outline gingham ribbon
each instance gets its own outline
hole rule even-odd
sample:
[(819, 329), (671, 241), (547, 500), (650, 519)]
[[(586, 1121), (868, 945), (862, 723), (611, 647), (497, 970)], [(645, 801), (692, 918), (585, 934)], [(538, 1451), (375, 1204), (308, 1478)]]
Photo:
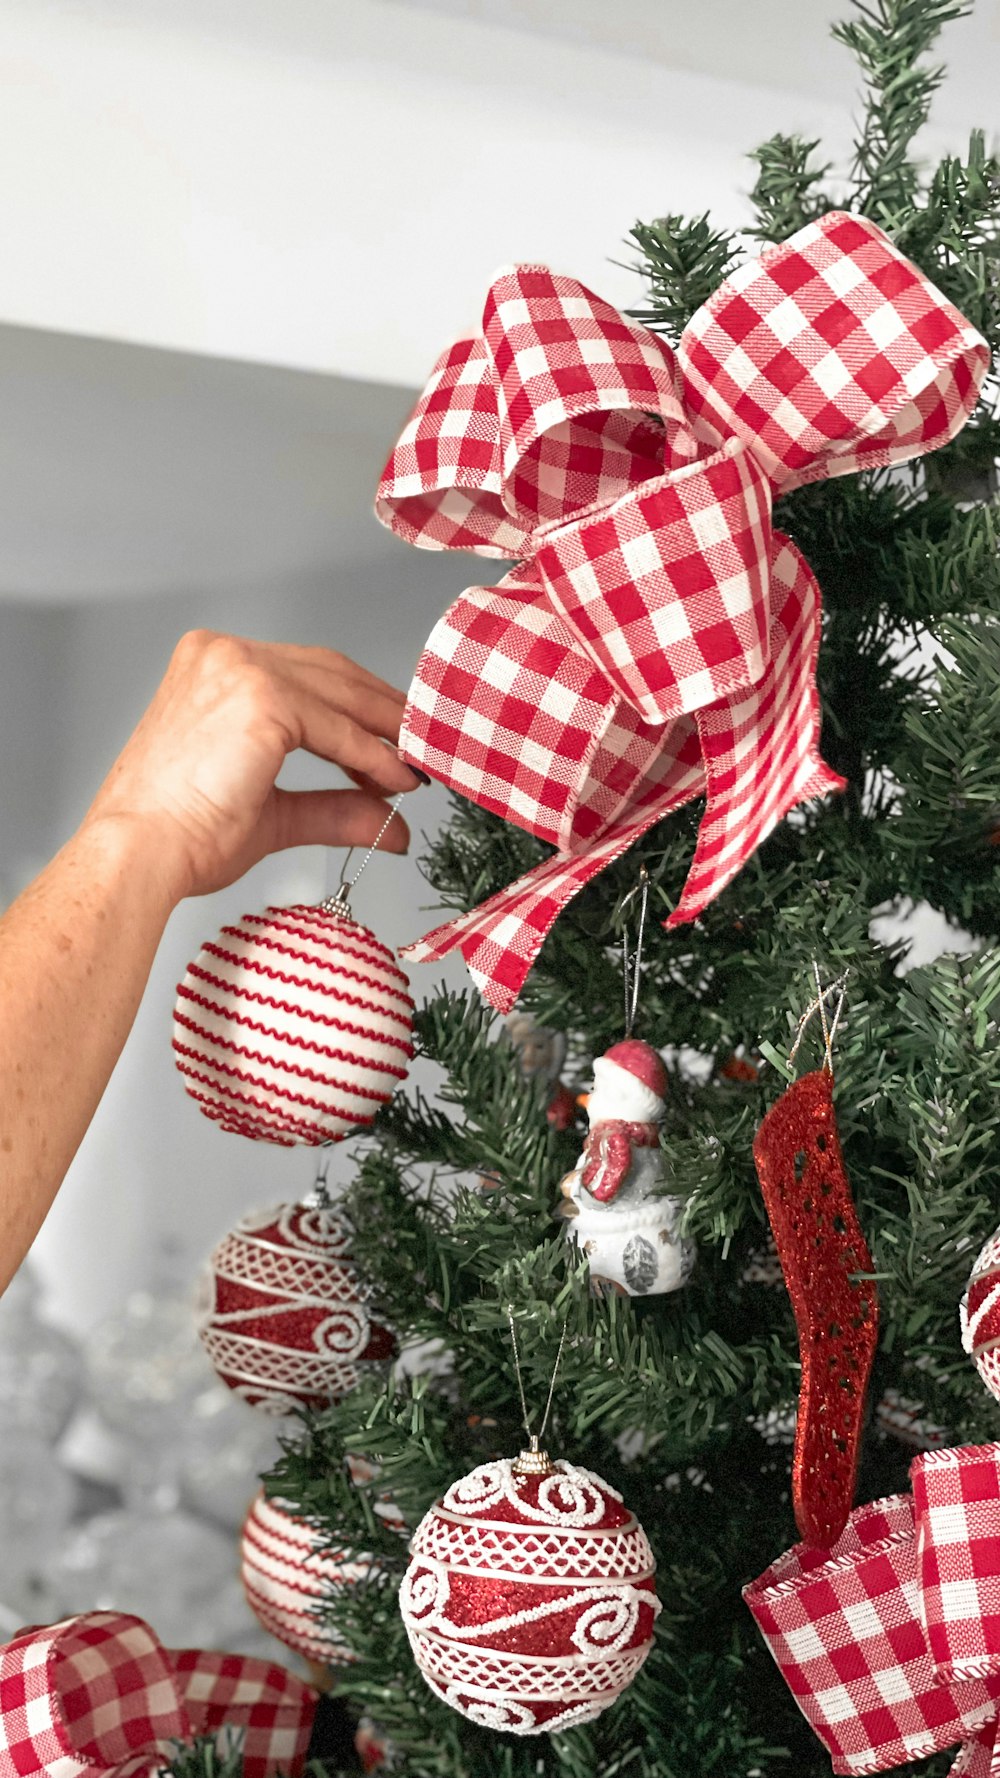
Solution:
[(707, 801), (691, 870), (668, 927), (695, 919), (796, 802), (844, 786), (818, 755), (815, 662), (820, 630), (820, 590), (797, 548), (771, 525), (772, 498), (811, 481), (914, 458), (948, 441), (968, 419), (990, 358), (985, 340), (869, 220), (832, 212), (738, 270), (693, 317), (674, 352), (574, 280), (530, 264), (501, 272), (487, 295), (482, 334), (444, 352), (385, 469), (375, 507), (381, 521), (414, 545), (519, 560), (499, 586), (467, 589), (435, 627), (415, 672), (400, 737), (404, 757), (473, 800), (556, 846), (556, 854), (485, 904), (406, 948), (415, 960), (436, 960), (457, 944), (488, 1001), (509, 1008), (552, 922), (573, 895), (667, 813), (703, 792)]
[(244, 1778), (297, 1778), (304, 1768), (316, 1704), (316, 1692), (278, 1665), (245, 1657), (202, 1650), (165, 1651), (148, 1625), (139, 1618), (115, 1612), (94, 1611), (49, 1627), (29, 1629), (0, 1649), (0, 1773), (9, 1778), (155, 1778), (176, 1751), (174, 1743), (200, 1736), (242, 1737)]
[(744, 1596), (802, 1712), (832, 1756), (835, 1774), (880, 1773), (958, 1743), (961, 1749), (951, 1770), (952, 1778), (1000, 1778), (1000, 1444), (925, 1452), (911, 1465), (912, 1495), (897, 1495), (855, 1510), (840, 1541), (828, 1553), (797, 1546), (747, 1589)]

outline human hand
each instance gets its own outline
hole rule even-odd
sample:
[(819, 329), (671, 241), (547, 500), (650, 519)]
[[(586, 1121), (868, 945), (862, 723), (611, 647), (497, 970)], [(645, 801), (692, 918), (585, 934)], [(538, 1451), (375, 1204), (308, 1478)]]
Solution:
[[(170, 901), (226, 887), (267, 854), (293, 845), (370, 845), (389, 813), (384, 797), (415, 788), (420, 779), (394, 752), (405, 695), (346, 657), (329, 650), (255, 642), (197, 630), (180, 639), (158, 691), (96, 797), (84, 826), (114, 820), (135, 824), (143, 844), (156, 848)], [(288, 753), (301, 748), (341, 767), (357, 787), (294, 792), (276, 788), (275, 780)], [(397, 813), (379, 843), (384, 850), (405, 852), (410, 834)]]

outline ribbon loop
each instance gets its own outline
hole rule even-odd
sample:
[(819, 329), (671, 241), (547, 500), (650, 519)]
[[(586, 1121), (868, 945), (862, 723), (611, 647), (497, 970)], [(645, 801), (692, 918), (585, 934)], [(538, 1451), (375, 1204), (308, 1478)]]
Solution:
[(799, 1707), (831, 1755), (835, 1774), (879, 1773), (960, 1743), (952, 1778), (995, 1778), (1000, 1766), (997, 1732), (1000, 1698), (1000, 1444), (925, 1452), (911, 1466), (913, 1490), (855, 1510), (839, 1542), (827, 1553), (798, 1545), (744, 1591), (745, 1599)]
[(403, 757), (559, 849), (563, 859), (547, 862), (472, 915), (451, 921), (403, 954), (435, 959), (459, 944), (489, 1001), (507, 1011), (558, 908), (656, 819), (706, 790), (706, 809), (692, 870), (669, 925), (697, 918), (796, 801), (844, 786), (818, 756), (815, 669), (820, 593), (805, 563), (771, 529), (772, 497), (810, 481), (913, 458), (949, 440), (969, 418), (990, 359), (986, 342), (871, 221), (832, 212), (738, 270), (693, 317), (674, 353), (578, 283), (534, 264), (502, 271), (487, 296), (482, 335), (445, 353), (384, 471), (375, 507), (382, 521), (417, 546), (516, 556), (523, 565), (496, 588), (465, 592), (436, 627), (416, 671), (400, 736)]
[(908, 460), (942, 446), (960, 430), (971, 412), (990, 360), (987, 343), (940, 291), (866, 218), (832, 211), (738, 269), (691, 320), (678, 346), (678, 366), (689, 422), (699, 440), (715, 447), (734, 434), (748, 444), (780, 493), (814, 480)]
[(143, 1619), (116, 1612), (96, 1610), (45, 1628), (32, 1627), (0, 1649), (0, 1770), (49, 1778), (157, 1778), (178, 1741), (190, 1741), (195, 1735), (242, 1731), (244, 1778), (273, 1778), (281, 1770), (290, 1778), (303, 1770), (315, 1708), (315, 1693), (279, 1666), (251, 1658), (194, 1650), (167, 1652)]
[(675, 384), (675, 356), (655, 334), (634, 325), (581, 283), (538, 265), (521, 265), (501, 270), (489, 290), (483, 317), (484, 341), (493, 365), (500, 421), (499, 454), (504, 506), (531, 529), (596, 502), (612, 500), (670, 463), (691, 460), (697, 452)]

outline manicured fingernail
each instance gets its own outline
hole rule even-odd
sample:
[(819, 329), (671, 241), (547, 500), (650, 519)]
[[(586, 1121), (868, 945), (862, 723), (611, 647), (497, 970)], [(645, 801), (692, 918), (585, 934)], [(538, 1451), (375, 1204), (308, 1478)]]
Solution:
[(418, 768), (408, 764), (408, 767), (423, 785), (429, 786), (432, 781), (429, 775)]

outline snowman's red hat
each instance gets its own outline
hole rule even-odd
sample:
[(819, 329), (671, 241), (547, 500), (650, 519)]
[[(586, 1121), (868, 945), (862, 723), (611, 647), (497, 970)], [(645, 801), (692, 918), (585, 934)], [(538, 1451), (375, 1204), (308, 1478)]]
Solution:
[(605, 1054), (603, 1059), (612, 1063), (634, 1077), (659, 1098), (665, 1098), (667, 1090), (667, 1074), (661, 1055), (650, 1045), (638, 1039), (625, 1039), (614, 1045)]

